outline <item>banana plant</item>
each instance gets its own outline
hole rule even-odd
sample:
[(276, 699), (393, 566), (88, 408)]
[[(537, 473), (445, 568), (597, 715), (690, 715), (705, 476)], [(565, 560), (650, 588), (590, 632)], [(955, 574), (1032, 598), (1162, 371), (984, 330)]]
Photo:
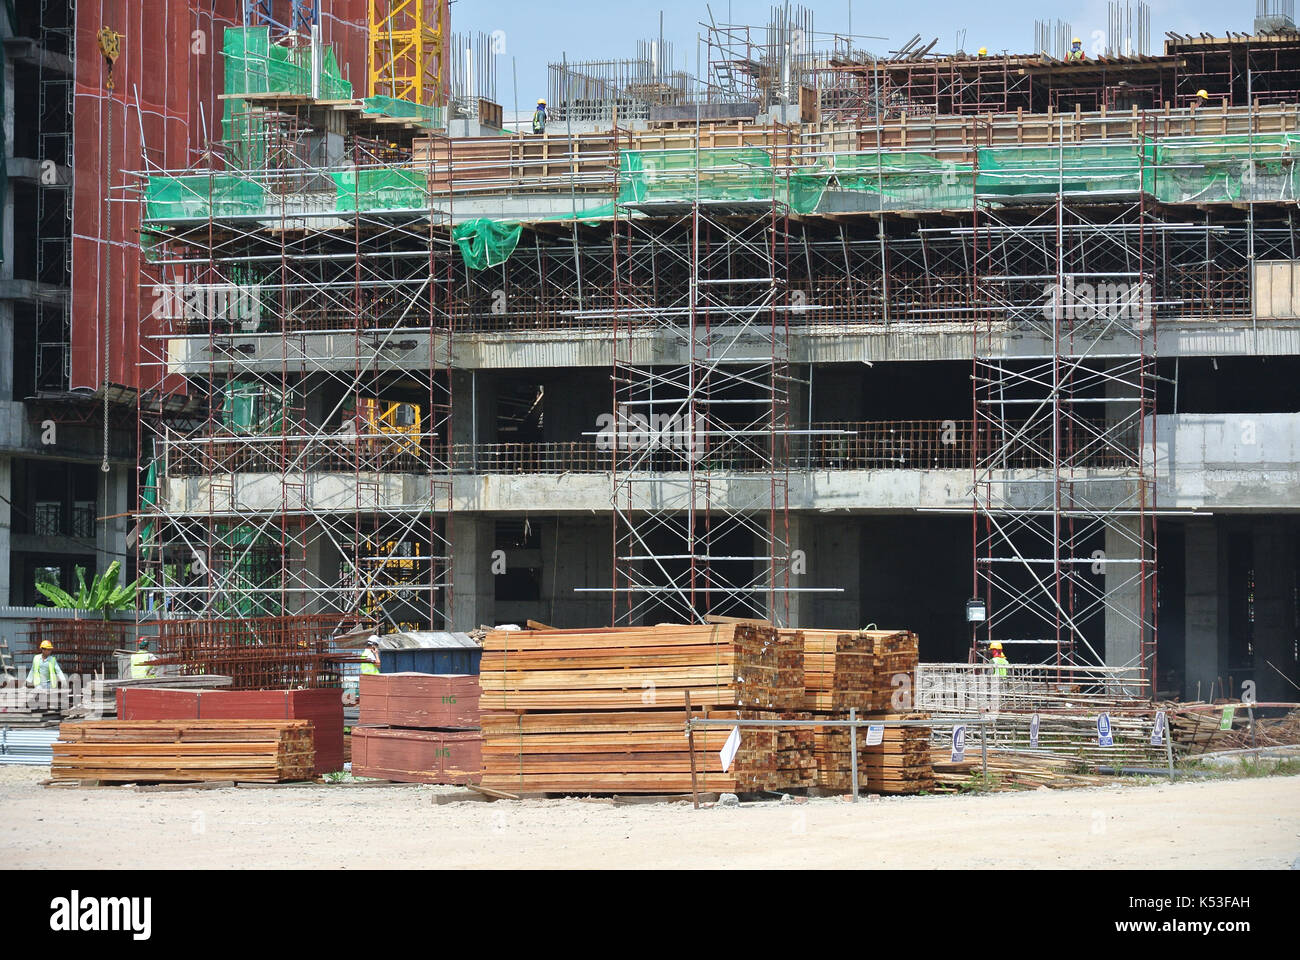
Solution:
[(89, 610), (98, 610), (106, 620), (112, 612), (135, 607), (137, 591), (151, 585), (151, 579), (146, 573), (129, 585), (119, 585), (118, 580), (120, 561), (114, 560), (102, 574), (95, 575), (88, 587), (85, 578), (85, 569), (79, 566), (74, 569), (78, 584), (77, 594), (72, 594), (52, 584), (38, 582), (35, 588), (57, 608)]

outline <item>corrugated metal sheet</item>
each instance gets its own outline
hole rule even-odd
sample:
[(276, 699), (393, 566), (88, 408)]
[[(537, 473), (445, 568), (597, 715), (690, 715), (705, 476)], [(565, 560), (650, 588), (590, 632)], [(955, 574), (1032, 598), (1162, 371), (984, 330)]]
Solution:
[(52, 744), (58, 739), (58, 727), (40, 727), (26, 728), (0, 727), (0, 764), (20, 764), (49, 765), (52, 761)]
[(465, 632), (410, 631), (385, 635), (379, 638), (380, 650), (425, 649), (479, 649), (479, 645)]

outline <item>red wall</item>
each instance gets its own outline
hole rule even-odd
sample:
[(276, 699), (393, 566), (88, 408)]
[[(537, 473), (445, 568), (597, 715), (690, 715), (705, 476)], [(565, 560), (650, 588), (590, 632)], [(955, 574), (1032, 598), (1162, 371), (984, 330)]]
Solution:
[[(138, 172), (149, 168), (182, 169), (199, 162), (207, 136), (219, 136), (224, 69), (221, 47), (223, 27), (241, 24), (243, 4), (237, 0), (78, 0), (76, 7), (76, 47), (71, 331), (71, 387), (97, 388), (102, 382), (104, 326), (108, 320), (110, 381), (146, 390), (159, 384), (161, 371), (156, 365), (141, 372), (142, 337), (159, 331), (159, 322), (150, 316), (154, 304), (148, 286), (156, 279), (142, 274), (138, 242)], [(322, 38), (333, 45), (344, 75), (353, 82), (355, 96), (365, 96), (367, 0), (321, 0)], [(102, 25), (123, 34), (112, 94), (104, 90), (106, 70), (95, 36)], [(111, 169), (112, 237), (105, 242), (104, 166)], [(289, 0), (277, 0), (277, 18), (287, 23)], [(108, 296), (104, 291), (105, 250), (107, 246)], [(111, 119), (112, 153), (108, 156), (108, 131)]]

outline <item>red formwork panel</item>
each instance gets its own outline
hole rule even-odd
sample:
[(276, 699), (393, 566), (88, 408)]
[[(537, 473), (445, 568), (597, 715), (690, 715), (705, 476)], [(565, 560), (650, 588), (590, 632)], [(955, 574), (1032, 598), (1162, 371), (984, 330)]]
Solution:
[(482, 735), (476, 731), (442, 731), (358, 726), (352, 729), (352, 772), (355, 776), (406, 782), (455, 785), (477, 784), (482, 779)]
[(480, 725), (479, 697), (481, 692), (477, 675), (439, 675), (418, 673), (364, 674), (360, 679), (359, 722), (366, 725), (431, 729), (477, 729)]
[(122, 688), (117, 691), (118, 718), (124, 720), (181, 719), (304, 719), (313, 721), (316, 756), (314, 770), (315, 775), (343, 770), (343, 717), (342, 691), (336, 689), (271, 690), (251, 691), (205, 690), (171, 690), (151, 688)]

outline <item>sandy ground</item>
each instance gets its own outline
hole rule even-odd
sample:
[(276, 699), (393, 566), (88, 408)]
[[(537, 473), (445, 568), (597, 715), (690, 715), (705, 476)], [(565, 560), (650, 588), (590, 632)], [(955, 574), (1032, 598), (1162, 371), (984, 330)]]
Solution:
[[(1290, 868), (1300, 857), (1300, 777), (1104, 787), (1095, 789), (972, 796), (944, 796), (756, 803), (696, 810), (684, 803), (616, 807), (606, 802), (571, 799), (435, 805), (432, 794), (453, 788), (333, 786), (139, 793), (132, 788), (42, 788), (45, 767), (0, 767), (0, 862), (8, 868), (389, 868), (393, 867), (606, 868), (704, 867), (725, 868), (819, 867), (974, 868)], [(383, 823), (383, 834), (402, 843), (366, 844), (363, 823)]]

